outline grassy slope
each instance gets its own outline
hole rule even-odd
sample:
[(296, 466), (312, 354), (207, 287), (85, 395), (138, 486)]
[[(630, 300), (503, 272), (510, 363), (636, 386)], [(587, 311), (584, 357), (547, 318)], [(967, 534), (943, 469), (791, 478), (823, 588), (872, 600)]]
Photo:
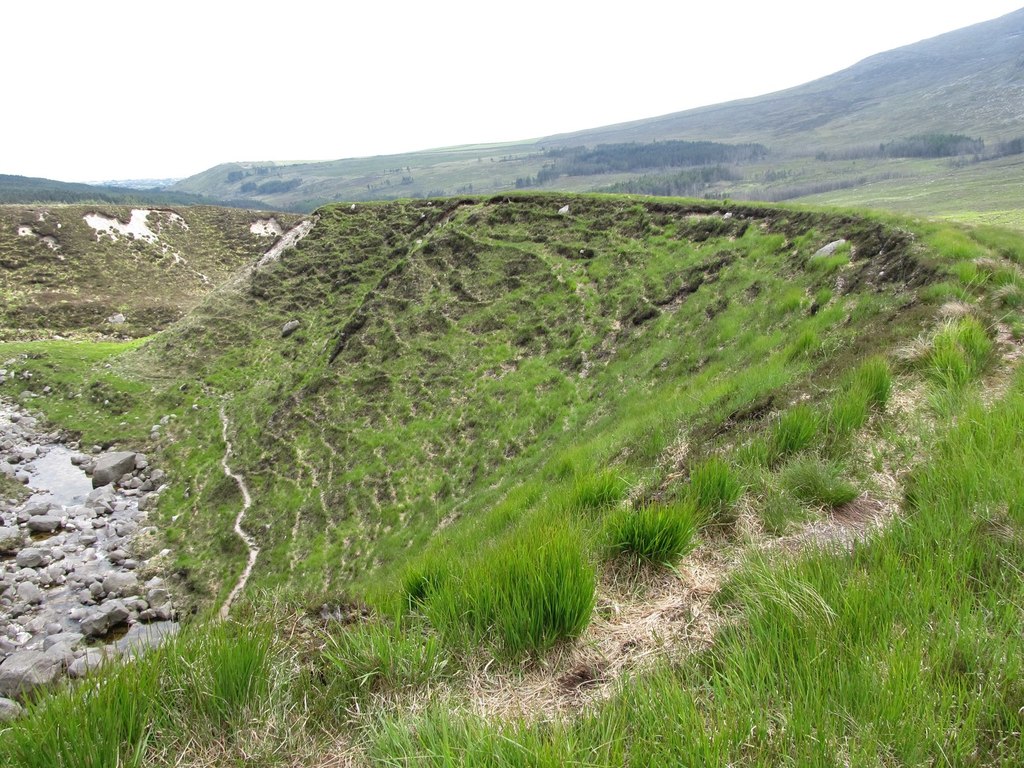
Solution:
[[(659, 753), (667, 765), (691, 758), (770, 765), (793, 753), (804, 762), (919, 763), (947, 753), (989, 765), (1011, 760), (1020, 675), (1013, 665), (974, 665), (971, 658), (1019, 658), (1012, 563), (1019, 547), (1020, 397), (1016, 388), (996, 411), (971, 405), (977, 383), (995, 364), (993, 317), (1013, 326), (1024, 291), (1016, 265), (1024, 251), (1013, 234), (758, 206), (724, 208), (608, 198), (525, 197), (326, 208), (315, 231), (273, 268), (220, 290), (174, 328), (128, 354), (43, 345), (5, 345), (35, 375), (25, 387), (56, 389), (40, 406), (92, 440), (142, 434), (159, 414), (173, 412), (178, 425), (158, 450), (176, 472), (158, 513), (180, 580), (201, 608), (224, 594), (245, 557), (230, 528), (239, 499), (221, 472), (216, 399), (226, 395), (238, 464), (257, 493), (248, 524), (262, 547), (251, 595), (261, 621), (283, 622), (289, 613), (270, 604), (349, 606), (355, 594), (391, 618), (310, 635), (312, 621), (293, 615), (272, 653), (291, 681), (270, 678), (261, 638), (243, 625), (231, 631), (253, 666), (221, 671), (201, 630), (183, 646), (201, 674), (197, 691), (226, 689), (223, 712), (209, 712), (203, 693), (178, 708), (165, 703), (183, 671), (160, 672), (137, 696), (149, 706), (134, 724), (152, 737), (152, 759), (170, 759), (184, 730), (203, 734), (187, 751), (194, 762), (246, 753), (273, 765), (328, 748), (320, 728), (383, 759), (441, 764), (641, 764)], [(752, 564), (732, 576), (713, 611), (744, 618), (723, 631), (713, 650), (641, 673), (607, 703), (552, 727), (488, 722), (473, 716), (475, 670), (495, 654), (484, 680), (517, 674), (503, 659), (546, 655), (550, 644), (606, 623), (608, 536), (652, 503), (664, 509), (638, 536), (682, 515), (700, 525), (699, 548)], [(903, 524), (851, 555), (815, 554), (784, 564), (759, 565), (749, 551), (820, 519), (853, 491), (898, 506), (908, 465), (918, 463)], [(887, 406), (894, 368), (897, 390), (921, 392), (923, 421)], [(938, 306), (951, 298), (975, 305), (936, 327)], [(893, 349), (924, 332), (911, 363), (892, 360)], [(73, 396), (114, 401), (121, 429), (105, 407), (82, 408)], [(829, 258), (811, 255), (837, 236), (853, 243)], [(38, 740), (46, 714), (14, 733)], [(303, 323), (296, 335), (281, 339), (280, 324), (295, 316)], [(961, 577), (979, 567), (977, 588)]]
[[(155, 210), (147, 219), (150, 228), (158, 233), (158, 243), (100, 235), (84, 221), (84, 216), (95, 213), (127, 223), (131, 218), (131, 209), (122, 205), (97, 204), (64, 206), (0, 206), (0, 338), (30, 338), (38, 335), (115, 333), (129, 337), (147, 335), (181, 317), (207, 293), (245, 263), (255, 259), (268, 249), (275, 239), (252, 234), (249, 225), (272, 214), (211, 207), (185, 207)], [(124, 313), (129, 322), (116, 328), (104, 322), (106, 318), (118, 312)], [(273, 214), (286, 229), (299, 220), (292, 214)], [(171, 212), (180, 217), (184, 227), (167, 218)], [(20, 228), (31, 228), (31, 234), (19, 235)]]

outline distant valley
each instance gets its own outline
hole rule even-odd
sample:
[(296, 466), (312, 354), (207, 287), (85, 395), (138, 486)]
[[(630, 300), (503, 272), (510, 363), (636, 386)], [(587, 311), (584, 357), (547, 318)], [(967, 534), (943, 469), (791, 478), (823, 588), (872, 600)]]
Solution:
[[(1024, 227), (1020, 182), (1024, 121), (1024, 16), (1023, 11), (871, 57), (839, 73), (777, 93), (627, 123), (512, 143), (450, 147), (405, 154), (310, 163), (256, 162), (222, 164), (171, 186), (172, 190), (221, 198), (251, 200), (253, 206), (305, 211), (334, 200), (351, 201), (500, 193), (516, 190), (600, 191), (772, 201), (812, 198), (816, 202), (862, 205)], [(643, 162), (566, 163), (567, 156), (612, 147), (622, 157), (637, 148), (670, 141), (762, 146), (763, 153), (738, 153), (727, 159), (677, 159), (659, 164)], [(937, 200), (918, 202), (918, 190), (938, 187), (945, 191)], [(954, 195), (947, 194), (960, 178), (968, 183)], [(996, 180), (994, 188), (978, 187), (986, 179)]]

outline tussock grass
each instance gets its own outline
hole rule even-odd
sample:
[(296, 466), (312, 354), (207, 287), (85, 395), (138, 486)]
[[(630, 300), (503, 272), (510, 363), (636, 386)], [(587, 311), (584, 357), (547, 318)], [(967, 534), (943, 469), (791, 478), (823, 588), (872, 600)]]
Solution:
[(743, 493), (744, 487), (734, 469), (721, 457), (713, 457), (696, 464), (691, 470), (689, 480), (686, 490), (686, 497), (707, 523), (726, 526), (734, 524), (736, 518), (736, 505)]
[(783, 468), (780, 477), (781, 485), (796, 498), (807, 503), (818, 504), (828, 508), (834, 508), (853, 500), (858, 494), (857, 489), (843, 477), (842, 467), (837, 464), (812, 457), (799, 457), (794, 459)]
[(789, 562), (754, 560), (729, 581), (721, 598), (742, 610), (743, 620), (723, 628), (712, 649), (677, 665), (665, 664), (624, 682), (618, 694), (573, 720), (533, 725), (518, 722), (494, 724), (435, 708), (414, 719), (386, 718), (374, 734), (374, 755), (380, 758), (432, 766), (471, 765), (664, 765), (709, 764), (799, 765), (876, 764), (880, 754), (901, 765), (942, 764), (1016, 765), (1024, 762), (1024, 745), (1019, 738), (1020, 710), (1024, 697), (1024, 640), (1020, 632), (1020, 608), (1024, 594), (1019, 565), (1024, 554), (1024, 381), (1019, 375), (1012, 395), (990, 412), (972, 404), (942, 439), (929, 461), (915, 474), (909, 501), (913, 515), (844, 555), (815, 550)]
[(559, 641), (578, 635), (589, 621), (594, 601), (596, 575), (577, 533), (564, 526), (532, 525), (484, 554), (429, 592), (423, 606), (424, 612), (449, 645), (462, 648), (482, 642), (509, 656), (543, 652)]
[(330, 691), (333, 696), (363, 698), (372, 693), (394, 692), (421, 685), (444, 674), (448, 660), (437, 638), (411, 627), (404, 627), (397, 621), (366, 621), (330, 634), (321, 655), (331, 669)]
[(884, 411), (890, 397), (892, 386), (892, 374), (888, 363), (884, 358), (875, 356), (865, 361), (852, 372), (834, 397), (830, 405), (826, 422), (827, 443), (833, 452), (841, 452), (846, 449), (845, 441), (856, 431), (863, 427), (869, 417), (872, 410)]
[(994, 350), (994, 345), (985, 327), (975, 317), (966, 317), (945, 323), (933, 336), (931, 348), (922, 361), (926, 375), (935, 384), (943, 389), (955, 392), (961, 390), (979, 377), (991, 361)]
[(626, 482), (615, 472), (611, 470), (603, 470), (596, 472), (579, 472), (575, 474), (565, 504), (570, 508), (587, 512), (598, 512), (613, 507), (623, 499), (627, 491)]
[(249, 628), (223, 623), (199, 628), (129, 663), (110, 664), (81, 684), (66, 688), (30, 707), (26, 716), (11, 724), (0, 740), (0, 763), (11, 768), (97, 768), (150, 765), (149, 752), (160, 741), (162, 750), (177, 742), (182, 747), (196, 742), (230, 738), (233, 729), (250, 727), (267, 701), (271, 685), (271, 659), (270, 632), (264, 628)]
[(147, 742), (153, 732), (153, 723), (159, 704), (159, 665), (149, 658), (144, 662), (126, 667), (113, 668), (104, 675), (102, 684), (87, 685), (65, 690), (30, 707), (26, 715), (0, 733), (0, 754), (4, 764), (13, 768), (106, 768), (110, 766), (143, 766)]
[(801, 403), (789, 409), (780, 416), (771, 432), (767, 448), (768, 463), (773, 464), (789, 456), (800, 452), (808, 448), (818, 439), (821, 426), (821, 418), (816, 408), (806, 403)]
[(604, 528), (607, 551), (614, 556), (624, 555), (663, 564), (672, 564), (692, 549), (697, 529), (704, 517), (692, 500), (686, 499), (667, 504), (651, 504), (635, 509), (618, 509), (606, 519)]

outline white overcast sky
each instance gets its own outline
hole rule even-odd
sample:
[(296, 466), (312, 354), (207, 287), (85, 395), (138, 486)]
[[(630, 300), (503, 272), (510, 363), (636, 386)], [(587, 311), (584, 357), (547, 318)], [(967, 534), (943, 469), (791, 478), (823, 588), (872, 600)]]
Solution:
[(790, 87), (842, 69), (867, 56), (1017, 10), (1023, 0), (806, 2), (797, 0), (700, 2), (567, 0), (488, 2), (279, 0), (272, 3), (226, 0), (21, 2), (4, 2), (0, 62), (8, 83), (0, 129), (0, 172), (73, 181), (187, 176), (226, 161), (324, 159), (391, 153), (466, 143), (517, 140), (642, 118)]

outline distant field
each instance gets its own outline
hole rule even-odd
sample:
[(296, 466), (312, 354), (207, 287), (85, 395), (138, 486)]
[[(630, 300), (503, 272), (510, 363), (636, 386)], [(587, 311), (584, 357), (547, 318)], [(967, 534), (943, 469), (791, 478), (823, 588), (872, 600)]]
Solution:
[(800, 202), (874, 208), (958, 221), (971, 224), (991, 224), (1024, 230), (1024, 156), (1015, 156), (952, 169), (947, 162), (932, 161), (935, 167), (922, 169), (920, 176), (879, 181), (855, 188), (800, 198)]

